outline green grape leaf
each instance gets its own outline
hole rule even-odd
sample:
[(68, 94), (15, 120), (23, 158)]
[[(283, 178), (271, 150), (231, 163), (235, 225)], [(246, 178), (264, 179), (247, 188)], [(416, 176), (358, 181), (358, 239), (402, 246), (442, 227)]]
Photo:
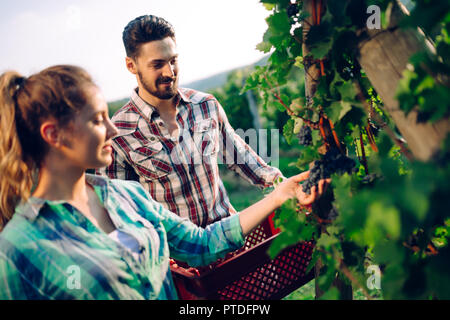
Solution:
[(342, 85), (338, 87), (338, 90), (341, 96), (341, 98), (343, 101), (347, 101), (351, 102), (355, 100), (354, 99), (356, 95), (356, 90), (352, 83), (353, 82), (347, 81), (342, 84)]
[(367, 244), (373, 245), (381, 241), (387, 237), (394, 240), (399, 238), (401, 231), (401, 227), (400, 214), (397, 208), (393, 206), (378, 201), (370, 204), (368, 208), (368, 213), (365, 228), (365, 239)]
[(272, 44), (264, 41), (256, 45), (256, 49), (262, 52), (266, 53), (270, 52), (271, 48), (272, 48)]
[(291, 145), (294, 134), (293, 131), (295, 122), (294, 121), (293, 119), (289, 119), (286, 123), (283, 128), (283, 135), (288, 143), (289, 145), (290, 143)]

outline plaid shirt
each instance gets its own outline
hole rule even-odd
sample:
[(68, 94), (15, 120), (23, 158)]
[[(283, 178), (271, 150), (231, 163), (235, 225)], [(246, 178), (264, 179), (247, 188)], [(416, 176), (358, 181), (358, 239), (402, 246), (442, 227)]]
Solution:
[(176, 121), (179, 129), (178, 134), (170, 135), (156, 109), (148, 104), (133, 90), (130, 101), (113, 116), (112, 120), (119, 130), (119, 135), (113, 139), (113, 163), (106, 168), (97, 171), (97, 173), (116, 179), (137, 180), (144, 186), (155, 200), (159, 202), (166, 208), (182, 217), (186, 217), (196, 224), (203, 227), (237, 212), (231, 204), (219, 174), (218, 163), (223, 163), (251, 183), (262, 188), (271, 186), (276, 178), (283, 175), (278, 169), (267, 165), (233, 130), (222, 107), (216, 99), (211, 95), (193, 90), (180, 88), (176, 103), (177, 108)]
[(48, 201), (32, 197), (26, 204), (20, 205), (0, 235), (0, 299), (94, 299), (98, 300), (111, 299), (177, 299), (169, 265), (169, 254), (178, 260), (185, 261), (192, 265), (206, 265), (241, 247), (245, 243), (237, 214), (202, 229), (186, 219), (181, 218), (165, 209), (152, 199), (139, 183), (120, 180), (109, 180), (102, 177), (87, 175), (87, 182), (92, 185), (117, 229), (133, 236), (139, 244), (139, 258), (135, 258), (131, 251), (94, 226), (85, 216), (67, 202), (61, 201)]

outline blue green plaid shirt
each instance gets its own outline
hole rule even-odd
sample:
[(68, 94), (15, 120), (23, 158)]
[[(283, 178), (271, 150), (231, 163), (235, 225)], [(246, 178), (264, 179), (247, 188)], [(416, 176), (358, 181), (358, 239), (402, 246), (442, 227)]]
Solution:
[(0, 299), (176, 299), (177, 295), (169, 267), (169, 256), (193, 266), (206, 265), (241, 247), (245, 243), (237, 214), (210, 225), (204, 229), (170, 212), (154, 200), (140, 184), (132, 181), (112, 180), (98, 176), (86, 175), (86, 181), (93, 187), (118, 230), (132, 235), (139, 242), (139, 257), (135, 257), (130, 250), (112, 239), (104, 232), (96, 227), (78, 210), (65, 201), (50, 201), (34, 198), (18, 207), (13, 217), (0, 234)]

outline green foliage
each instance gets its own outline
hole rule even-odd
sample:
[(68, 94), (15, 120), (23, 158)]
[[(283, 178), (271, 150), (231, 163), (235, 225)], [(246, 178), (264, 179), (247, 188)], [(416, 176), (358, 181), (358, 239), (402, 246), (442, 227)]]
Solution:
[(127, 98), (125, 99), (123, 99), (111, 102), (108, 103), (108, 109), (109, 117), (111, 117), (122, 107), (127, 103), (129, 99)]
[(224, 108), (230, 123), (233, 128), (246, 130), (254, 127), (253, 122), (253, 117), (250, 112), (249, 105), (246, 95), (240, 93), (244, 81), (245, 71), (240, 69), (239, 71), (234, 71), (230, 73), (224, 86), (210, 92), (214, 95)]
[[(413, 56), (410, 60), (411, 64), (408, 69), (403, 72), (403, 77), (397, 90), (397, 97), (399, 101), (401, 109), (408, 113), (414, 108), (418, 107), (419, 114), (418, 118), (421, 123), (429, 120), (434, 122), (448, 116), (450, 111), (449, 105), (450, 99), (450, 91), (448, 85), (439, 81), (440, 74), (444, 71), (448, 74), (450, 73), (450, 63), (445, 64), (431, 59), (426, 53), (420, 53)], [(441, 42), (441, 47), (446, 47), (444, 51), (450, 50), (450, 41), (446, 43)], [(449, 52), (445, 52), (446, 56), (449, 56)]]
[(408, 113), (417, 106), (419, 111), (418, 120), (424, 122), (429, 120), (433, 122), (449, 116), (450, 110), (450, 78), (449, 80), (450, 69), (450, 2), (446, 1), (431, 2), (424, 0), (416, 0), (415, 6), (410, 15), (401, 21), (401, 25), (406, 28), (415, 28), (420, 27), (434, 44), (435, 53), (423, 52), (419, 52), (410, 58), (410, 66), (405, 72), (397, 90), (397, 97), (399, 101), (401, 109)]
[(276, 211), (276, 215), (274, 219), (274, 225), (280, 227), (282, 232), (273, 242), (269, 250), (269, 254), (272, 258), (283, 249), (298, 242), (299, 239), (307, 241), (311, 240), (313, 238), (313, 234), (318, 232), (315, 225), (308, 223), (307, 219), (305, 215), (296, 213), (296, 205), (293, 199), (283, 203), (283, 206)]
[[(388, 299), (450, 299), (450, 272), (446, 266), (450, 257), (449, 239), (450, 221), (447, 200), (450, 195), (450, 166), (448, 162), (450, 151), (450, 137), (445, 141), (439, 154), (428, 162), (408, 161), (400, 150), (373, 120), (374, 113), (395, 133), (395, 127), (383, 107), (383, 103), (359, 66), (357, 59), (359, 42), (364, 40), (364, 28), (368, 17), (365, 13), (368, 6), (374, 4), (381, 7), (383, 26), (387, 27), (394, 0), (361, 0), (329, 1), (320, 24), (311, 26), (306, 38), (311, 54), (307, 58), (302, 51), (304, 20), (310, 15), (302, 9), (302, 1), (296, 2), (300, 10), (293, 17), (288, 14), (289, 1), (262, 1), (271, 14), (267, 19), (268, 28), (257, 48), (271, 55), (266, 66), (257, 68), (247, 79), (244, 90), (256, 90), (260, 92), (265, 108), (284, 110), (288, 114), (281, 125), (286, 141), (294, 148), (300, 127), (308, 122), (317, 124), (320, 117), (325, 115), (334, 124), (335, 132), (349, 156), (357, 160), (358, 171), (354, 174), (334, 175), (329, 192), (314, 207), (314, 213), (307, 215), (292, 201), (286, 203), (277, 212), (275, 224), (284, 231), (273, 243), (269, 253), (273, 256), (287, 246), (302, 240), (315, 240), (316, 245), (309, 271), (319, 259), (323, 265), (318, 282), (320, 289), (326, 291), (321, 299), (337, 299), (342, 298), (334, 282), (338, 278), (350, 284), (367, 298), (380, 298), (380, 291), (366, 287), (366, 267), (375, 263), (381, 267), (382, 297)], [(449, 116), (450, 96), (449, 84), (450, 68), (450, 5), (446, 0), (438, 3), (425, 0), (417, 0), (406, 3), (411, 11), (410, 17), (401, 21), (400, 26), (404, 28), (422, 28), (434, 45), (435, 54), (420, 52), (413, 56), (396, 91), (400, 107), (407, 113), (416, 107), (419, 112), (419, 121), (436, 121)], [(307, 170), (311, 163), (321, 157), (322, 138), (317, 129), (313, 131), (313, 144), (307, 147), (301, 146), (296, 165), (299, 170)], [(326, 75), (321, 76), (313, 99), (308, 102), (304, 95), (304, 70), (312, 63), (318, 66), (322, 58)], [(363, 104), (372, 105), (371, 113), (367, 114)], [(375, 143), (378, 148), (377, 153), (371, 147)], [(366, 99), (362, 102), (359, 89)]]

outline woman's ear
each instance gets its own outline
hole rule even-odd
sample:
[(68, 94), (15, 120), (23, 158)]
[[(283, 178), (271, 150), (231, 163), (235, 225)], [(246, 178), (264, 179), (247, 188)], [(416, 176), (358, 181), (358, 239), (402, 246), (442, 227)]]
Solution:
[(57, 125), (55, 121), (50, 121), (50, 120), (43, 123), (42, 122), (40, 129), (40, 133), (44, 141), (48, 143), (50, 146), (57, 147), (61, 146), (62, 138), (60, 130)]

